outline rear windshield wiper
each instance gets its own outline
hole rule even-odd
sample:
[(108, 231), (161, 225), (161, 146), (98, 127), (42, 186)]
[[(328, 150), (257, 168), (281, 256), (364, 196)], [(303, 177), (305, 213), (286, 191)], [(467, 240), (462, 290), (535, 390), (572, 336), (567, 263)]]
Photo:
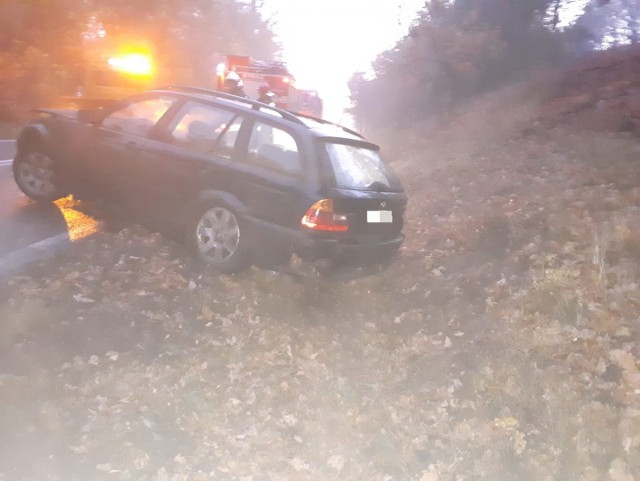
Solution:
[(370, 191), (381, 192), (390, 191), (390, 186), (387, 185), (379, 181), (375, 181), (364, 188), (364, 190)]

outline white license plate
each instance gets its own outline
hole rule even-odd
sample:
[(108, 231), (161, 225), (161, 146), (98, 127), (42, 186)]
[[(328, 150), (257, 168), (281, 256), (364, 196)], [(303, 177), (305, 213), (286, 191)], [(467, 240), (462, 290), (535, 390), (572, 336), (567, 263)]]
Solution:
[(377, 211), (373, 211), (369, 210), (367, 213), (367, 223), (393, 223), (392, 215), (392, 211), (385, 210)]

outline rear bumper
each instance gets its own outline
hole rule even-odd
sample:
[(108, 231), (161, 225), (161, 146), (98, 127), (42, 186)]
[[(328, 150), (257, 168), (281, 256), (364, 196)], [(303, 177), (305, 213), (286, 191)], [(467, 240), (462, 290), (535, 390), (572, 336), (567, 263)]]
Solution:
[(330, 259), (345, 264), (362, 265), (369, 264), (384, 263), (391, 259), (398, 251), (404, 241), (404, 235), (399, 235), (398, 237), (380, 242), (363, 244), (358, 244), (344, 243), (337, 240), (327, 239), (315, 239), (305, 235), (303, 232), (294, 247), (294, 252), (303, 259), (312, 261), (320, 259)]
[(329, 260), (341, 265), (350, 266), (365, 266), (375, 264), (384, 264), (394, 257), (404, 241), (404, 235), (400, 234), (392, 239), (380, 240), (370, 239), (366, 242), (355, 243), (350, 239), (341, 240), (316, 237), (311, 233), (267, 223), (254, 218), (248, 219), (254, 230), (254, 252), (258, 257), (275, 258), (279, 257), (276, 253), (288, 255), (295, 254), (305, 261)]

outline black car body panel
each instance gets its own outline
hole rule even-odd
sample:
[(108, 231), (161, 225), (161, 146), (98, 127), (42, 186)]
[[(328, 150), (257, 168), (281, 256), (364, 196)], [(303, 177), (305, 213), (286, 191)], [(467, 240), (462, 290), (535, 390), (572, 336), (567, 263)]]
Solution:
[[(55, 179), (64, 186), (64, 192), (77, 193), (91, 192), (112, 199), (150, 220), (160, 222), (179, 230), (187, 229), (201, 206), (220, 205), (238, 217), (243, 235), (250, 243), (252, 260), (259, 263), (266, 258), (286, 259), (293, 253), (310, 260), (325, 259), (360, 264), (388, 261), (398, 250), (404, 239), (402, 232), (407, 198), (401, 186), (378, 156), (379, 147), (352, 131), (319, 119), (299, 118), (290, 113), (242, 99), (198, 89), (166, 88), (135, 96), (98, 111), (39, 110), (40, 116), (25, 127), (19, 138), (15, 164), (25, 162), (35, 143), (55, 164)], [(303, 225), (302, 220), (315, 204), (330, 198), (332, 211), (324, 213), (337, 219), (349, 228), (317, 226), (311, 222)]]

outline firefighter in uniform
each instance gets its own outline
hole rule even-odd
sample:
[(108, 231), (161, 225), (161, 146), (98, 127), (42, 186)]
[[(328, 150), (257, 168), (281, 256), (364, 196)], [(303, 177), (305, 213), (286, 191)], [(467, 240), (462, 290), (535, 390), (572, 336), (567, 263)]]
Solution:
[(227, 76), (224, 81), (224, 92), (238, 96), (243, 97), (248, 97), (244, 91), (243, 87), (243, 83), (237, 72), (231, 71)]
[(259, 94), (258, 101), (266, 104), (271, 106), (275, 106), (275, 102), (274, 100), (275, 94), (273, 93), (268, 85), (261, 85), (258, 90)]

